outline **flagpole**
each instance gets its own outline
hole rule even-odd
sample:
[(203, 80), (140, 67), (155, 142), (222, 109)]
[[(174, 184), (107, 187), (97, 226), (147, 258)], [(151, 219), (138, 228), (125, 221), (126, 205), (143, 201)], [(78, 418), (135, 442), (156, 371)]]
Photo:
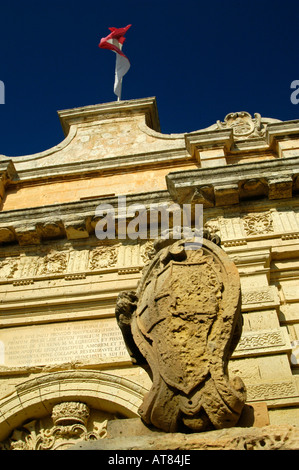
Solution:
[[(119, 65), (120, 64), (121, 56), (118, 56), (120, 55), (116, 53), (115, 71), (115, 82), (116, 84), (117, 78)], [(118, 89), (117, 101), (121, 101), (122, 88), (123, 78), (124, 77), (122, 77), (117, 80), (119, 80)]]
[(117, 97), (117, 101), (121, 101), (121, 97), (122, 87), (122, 80), (121, 78), (120, 89), (120, 95)]
[[(122, 86), (122, 79), (123, 81), (122, 77), (120, 80), (119, 91), (119, 95), (117, 95), (117, 101), (120, 101), (121, 100)], [(116, 56), (115, 72), (115, 77), (117, 73), (117, 58)]]
[[(121, 77), (120, 82), (119, 95), (117, 97), (117, 101), (120, 101), (121, 100), (122, 84), (122, 79)], [(118, 55), (116, 52), (115, 72), (115, 78), (117, 74), (117, 65)], [(120, 50), (122, 49), (122, 45), (120, 45)]]
[(119, 95), (117, 95), (117, 101), (120, 101), (121, 99), (122, 85), (122, 78), (120, 81), (119, 91)]

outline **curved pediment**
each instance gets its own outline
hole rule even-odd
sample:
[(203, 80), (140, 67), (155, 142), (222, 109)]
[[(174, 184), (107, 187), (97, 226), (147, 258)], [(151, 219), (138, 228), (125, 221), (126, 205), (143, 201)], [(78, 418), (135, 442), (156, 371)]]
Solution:
[[(31, 155), (14, 157), (10, 158), (14, 164), (17, 172), (28, 171), (35, 169), (50, 168), (66, 165), (68, 166), (93, 162), (98, 162), (98, 167), (103, 159), (112, 159), (116, 157), (127, 157), (144, 154), (144, 161), (148, 152), (160, 152), (185, 148), (184, 134), (165, 135), (160, 133), (160, 127), (155, 97), (146, 99), (107, 103), (66, 110), (58, 111), (61, 124), (66, 137), (62, 142), (48, 150)], [(8, 159), (3, 155), (1, 159)]]

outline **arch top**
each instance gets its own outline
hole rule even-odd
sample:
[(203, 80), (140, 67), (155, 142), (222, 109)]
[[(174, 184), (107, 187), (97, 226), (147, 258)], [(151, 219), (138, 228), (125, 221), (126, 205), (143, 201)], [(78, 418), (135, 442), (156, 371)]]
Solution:
[(92, 408), (113, 413), (118, 413), (128, 418), (138, 417), (138, 409), (145, 394), (148, 390), (142, 386), (126, 378), (99, 371), (82, 369), (53, 372), (29, 379), (17, 385), (15, 391), (0, 401), (0, 441), (6, 439), (14, 429), (29, 419), (41, 418), (51, 414), (54, 405), (63, 401), (82, 401)]

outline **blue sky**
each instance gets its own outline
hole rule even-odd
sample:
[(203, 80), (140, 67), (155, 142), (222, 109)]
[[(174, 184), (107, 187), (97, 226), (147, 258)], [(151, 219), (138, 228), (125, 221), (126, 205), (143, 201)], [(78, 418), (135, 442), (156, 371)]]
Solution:
[(9, 156), (25, 155), (43, 151), (61, 142), (64, 138), (57, 114), (57, 110), (113, 101), (117, 98), (113, 93), (115, 53), (97, 48), (100, 38), (109, 34), (108, 26), (122, 27), (132, 23), (124, 48), (132, 67), (124, 78), (122, 99), (133, 99), (156, 96), (162, 133), (191, 132), (211, 125), (230, 112), (238, 111), (259, 112), (262, 116), (286, 120), (299, 119), (299, 106), (291, 103), (291, 81), (299, 79), (299, 0), (215, 0), (211, 1), (191, 0), (46, 0), (1, 0), (0, 13), (0, 79), (5, 85), (5, 104), (0, 104), (0, 153)]

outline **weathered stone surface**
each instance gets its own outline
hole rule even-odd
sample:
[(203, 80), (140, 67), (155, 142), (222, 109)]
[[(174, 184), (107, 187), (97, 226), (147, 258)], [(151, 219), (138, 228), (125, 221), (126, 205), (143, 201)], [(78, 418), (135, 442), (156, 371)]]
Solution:
[(169, 246), (170, 240), (165, 240), (155, 245), (158, 251), (152, 261), (145, 269), (136, 292), (120, 294), (116, 308), (116, 317), (121, 328), (130, 354), (136, 363), (149, 365), (153, 381), (152, 387), (139, 410), (140, 415), (145, 422), (165, 431), (170, 432), (188, 428), (193, 431), (234, 426), (238, 420), (244, 404), (246, 395), (243, 382), (239, 377), (229, 381), (227, 373), (227, 364), (240, 336), (240, 285), (237, 269), (234, 264), (218, 246), (204, 238), (202, 243), (193, 243), (191, 247), (186, 240), (177, 241)]
[(122, 437), (109, 438), (91, 442), (81, 442), (72, 447), (68, 450), (153, 450), (157, 451), (162, 450), (266, 450), (299, 450), (299, 428), (289, 425), (271, 425), (260, 428), (255, 427), (247, 428), (239, 428), (235, 427), (231, 428), (200, 433), (187, 434), (179, 433), (154, 433), (150, 435)]
[[(145, 424), (140, 418), (132, 418), (128, 419), (108, 420), (107, 427), (107, 438), (112, 438), (140, 436), (155, 436), (157, 433), (164, 434), (161, 430)], [(252, 405), (245, 405), (243, 409), (237, 426), (243, 428), (254, 427), (263, 427), (269, 425), (269, 415), (266, 403), (264, 402), (259, 402)]]

